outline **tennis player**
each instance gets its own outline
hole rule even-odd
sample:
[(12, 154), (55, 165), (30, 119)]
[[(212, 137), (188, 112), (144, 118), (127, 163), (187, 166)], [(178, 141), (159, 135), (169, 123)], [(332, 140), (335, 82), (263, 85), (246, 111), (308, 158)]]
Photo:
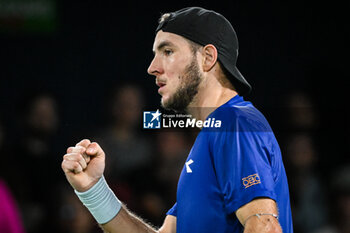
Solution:
[(219, 119), (222, 123), (220, 129), (203, 128), (196, 139), (179, 178), (176, 203), (168, 212), (163, 225), (160, 229), (156, 229), (128, 210), (117, 198), (109, 188), (104, 178), (105, 154), (98, 144), (85, 139), (73, 147), (68, 148), (62, 163), (62, 167), (69, 182), (82, 202), (89, 210), (96, 220), (106, 232), (134, 233), (138, 232), (183, 233), (220, 233), (229, 232), (262, 233), (293, 232), (287, 179), (278, 143), (266, 119), (250, 102), (245, 101), (242, 97), (251, 91), (251, 87), (236, 67), (238, 52), (238, 42), (236, 34), (228, 20), (216, 12), (197, 7), (190, 7), (171, 13), (163, 14), (159, 22), (153, 47), (154, 58), (148, 69), (149, 74), (154, 75), (163, 107), (177, 111), (185, 111), (197, 119), (203, 121), (209, 118)]

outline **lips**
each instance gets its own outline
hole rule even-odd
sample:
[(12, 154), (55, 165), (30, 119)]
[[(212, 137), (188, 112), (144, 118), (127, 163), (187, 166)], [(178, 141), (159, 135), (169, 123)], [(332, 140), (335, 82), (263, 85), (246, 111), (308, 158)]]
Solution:
[(167, 85), (164, 83), (166, 82), (161, 81), (156, 81), (156, 85), (160, 87)]
[(161, 81), (156, 81), (156, 85), (160, 87), (158, 90), (158, 92), (159, 94), (161, 90), (164, 89), (165, 85), (166, 86), (165, 82)]

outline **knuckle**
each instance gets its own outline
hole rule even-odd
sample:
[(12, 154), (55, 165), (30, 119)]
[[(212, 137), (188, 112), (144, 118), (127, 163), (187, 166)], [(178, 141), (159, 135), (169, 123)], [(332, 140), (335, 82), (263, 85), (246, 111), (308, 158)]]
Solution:
[(69, 163), (68, 165), (66, 160), (63, 160), (62, 164), (61, 162), (61, 167), (62, 169), (65, 173), (69, 171)]
[(70, 153), (73, 149), (75, 147), (70, 146), (72, 147), (68, 147), (67, 149), (67, 153)]
[(83, 142), (87, 143), (91, 143), (89, 139), (83, 139)]
[(63, 160), (61, 164), (61, 168), (64, 170), (66, 168), (65, 165), (65, 160)]
[(75, 145), (77, 146), (79, 145), (90, 144), (90, 140), (88, 139), (84, 139), (82, 140)]
[(83, 155), (79, 153), (79, 154), (76, 155), (78, 161), (81, 160), (83, 160)]
[(81, 153), (85, 152), (85, 148), (81, 146), (76, 146), (76, 151), (80, 153)]
[(65, 155), (64, 155), (63, 159), (69, 161), (74, 161), (78, 160), (78, 158), (79, 154), (77, 153), (70, 153)]
[(90, 144), (96, 147), (100, 147), (98, 143), (97, 142), (93, 142)]

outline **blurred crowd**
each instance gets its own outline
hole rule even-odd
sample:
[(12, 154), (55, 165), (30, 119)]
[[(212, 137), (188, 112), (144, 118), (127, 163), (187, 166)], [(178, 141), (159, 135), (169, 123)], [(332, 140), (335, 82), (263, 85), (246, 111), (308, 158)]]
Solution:
[[(53, 94), (43, 90), (24, 97), (14, 124), (16, 128), (7, 128), (7, 122), (0, 118), (0, 233), (37, 233), (48, 232), (87, 233), (102, 232), (83, 205), (79, 202), (72, 189), (66, 181), (60, 166), (62, 157), (67, 147), (76, 144), (76, 136), (59, 133), (63, 123), (60, 116), (60, 109), (64, 108)], [(106, 165), (105, 176), (110, 186), (121, 200), (134, 212), (155, 225), (160, 226), (168, 209), (176, 202), (176, 189), (178, 177), (196, 136), (197, 131), (175, 130), (142, 130), (142, 111), (147, 107), (142, 89), (135, 85), (127, 84), (116, 87), (106, 102), (110, 103), (102, 125), (85, 136), (99, 143), (106, 153)], [(273, 109), (280, 114), (280, 121), (274, 129), (281, 147), (289, 183), (295, 233), (350, 233), (350, 168), (345, 158), (339, 165), (332, 160), (333, 154), (328, 153), (333, 147), (320, 134), (321, 125), (325, 123), (315, 103), (305, 91), (289, 92), (284, 101), (285, 108)], [(11, 130), (13, 137), (6, 137)]]

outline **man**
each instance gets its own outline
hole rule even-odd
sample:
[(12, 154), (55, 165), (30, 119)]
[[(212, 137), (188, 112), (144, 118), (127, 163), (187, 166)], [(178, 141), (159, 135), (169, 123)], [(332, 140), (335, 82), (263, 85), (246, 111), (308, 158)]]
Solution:
[(230, 23), (221, 14), (196, 7), (190, 7), (162, 16), (157, 29), (153, 49), (155, 56), (148, 69), (148, 73), (156, 77), (156, 84), (160, 87), (158, 91), (162, 97), (161, 103), (164, 108), (189, 112), (195, 119), (202, 120), (212, 117), (223, 121), (220, 129), (202, 129), (193, 146), (179, 179), (176, 204), (169, 211), (162, 227), (158, 231), (126, 209), (110, 190), (103, 177), (105, 154), (97, 143), (83, 140), (74, 147), (69, 147), (61, 165), (68, 179), (81, 200), (106, 232), (150, 232), (171, 233), (198, 232), (202, 233), (235, 232), (293, 232), (287, 180), (278, 144), (267, 122), (260, 112), (250, 103), (243, 100), (241, 96), (249, 93), (251, 87), (238, 70), (236, 66), (238, 51), (238, 43), (236, 35)]

